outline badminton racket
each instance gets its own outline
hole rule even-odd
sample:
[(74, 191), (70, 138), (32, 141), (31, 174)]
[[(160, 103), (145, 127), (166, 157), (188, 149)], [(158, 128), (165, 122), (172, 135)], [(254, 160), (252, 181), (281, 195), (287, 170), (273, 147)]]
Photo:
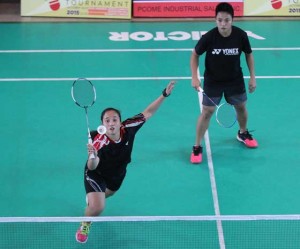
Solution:
[(223, 104), (218, 105), (204, 92), (202, 88), (199, 88), (200, 92), (204, 95), (217, 107), (216, 114), (216, 120), (220, 126), (224, 127), (225, 128), (230, 128), (236, 123), (237, 119), (236, 111), (235, 110), (234, 106), (226, 102), (222, 103)]
[[(90, 107), (95, 103), (96, 99), (96, 92), (95, 88), (92, 83), (88, 80), (84, 78), (77, 78), (73, 83), (71, 90), (71, 95), (74, 101), (77, 105), (85, 110), (86, 123), (87, 127), (88, 141), (89, 144), (92, 144), (92, 140), (89, 126), (88, 109)], [(94, 154), (90, 154), (89, 158), (91, 159), (95, 158)]]

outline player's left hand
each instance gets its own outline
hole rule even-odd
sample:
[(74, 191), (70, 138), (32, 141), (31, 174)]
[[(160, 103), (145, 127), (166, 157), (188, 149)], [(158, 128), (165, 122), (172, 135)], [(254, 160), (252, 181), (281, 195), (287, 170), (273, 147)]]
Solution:
[(175, 84), (176, 84), (176, 81), (170, 81), (165, 90), (166, 94), (169, 95), (170, 95), (173, 89)]

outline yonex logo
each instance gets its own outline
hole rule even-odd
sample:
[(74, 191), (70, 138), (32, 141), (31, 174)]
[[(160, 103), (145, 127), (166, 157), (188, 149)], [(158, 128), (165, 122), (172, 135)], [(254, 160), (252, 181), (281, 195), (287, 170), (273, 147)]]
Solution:
[(238, 48), (233, 48), (229, 49), (223, 49), (224, 56), (225, 55), (238, 55), (239, 53), (239, 52)]
[(218, 54), (216, 55), (220, 54), (221, 50), (222, 49), (214, 49), (212, 52), (212, 54)]
[(212, 54), (217, 55), (218, 55), (222, 52), (223, 55), (239, 55), (239, 49), (237, 48), (232, 48), (228, 49), (213, 49)]

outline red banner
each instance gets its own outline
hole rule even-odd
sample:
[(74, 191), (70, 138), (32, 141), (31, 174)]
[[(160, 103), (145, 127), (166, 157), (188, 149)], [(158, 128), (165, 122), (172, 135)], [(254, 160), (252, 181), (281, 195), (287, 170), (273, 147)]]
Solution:
[[(133, 3), (133, 16), (136, 17), (188, 17), (194, 18), (201, 17), (215, 17), (215, 7), (220, 2), (214, 1), (198, 1), (190, 2), (192, 1), (187, 2), (183, 1), (142, 1), (135, 0)], [(235, 12), (235, 16), (243, 16), (244, 5), (243, 1), (239, 1), (235, 2), (229, 2), (234, 8)]]

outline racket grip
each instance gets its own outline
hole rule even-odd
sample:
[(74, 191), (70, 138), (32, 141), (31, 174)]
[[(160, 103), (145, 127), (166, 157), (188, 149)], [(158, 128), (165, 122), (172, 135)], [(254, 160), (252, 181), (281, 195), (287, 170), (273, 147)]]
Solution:
[[(94, 154), (90, 154), (89, 157), (89, 159), (95, 159), (95, 155)], [(92, 144), (92, 140), (89, 136), (88, 143), (91, 144)]]

